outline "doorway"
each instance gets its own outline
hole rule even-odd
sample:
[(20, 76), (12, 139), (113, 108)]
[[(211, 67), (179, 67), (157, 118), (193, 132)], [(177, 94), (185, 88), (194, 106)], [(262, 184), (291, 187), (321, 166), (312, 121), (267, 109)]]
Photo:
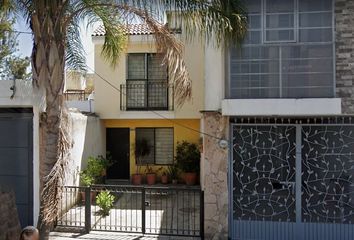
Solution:
[(129, 138), (130, 132), (130, 128), (106, 128), (106, 150), (111, 154), (113, 164), (108, 168), (107, 173), (107, 178), (109, 179), (130, 180), (130, 136)]

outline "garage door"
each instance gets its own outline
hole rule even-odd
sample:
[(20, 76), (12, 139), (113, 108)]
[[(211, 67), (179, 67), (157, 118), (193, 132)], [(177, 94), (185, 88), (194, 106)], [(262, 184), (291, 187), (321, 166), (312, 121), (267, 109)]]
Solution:
[(5, 109), (1, 109), (0, 114), (0, 188), (11, 189), (16, 193), (16, 202), (20, 220), (22, 226), (33, 224), (33, 194), (32, 165), (33, 161), (32, 146), (32, 123), (33, 113), (24, 113), (23, 110), (15, 112), (8, 110), (12, 113), (4, 113)]
[(317, 120), (306, 119), (301, 121), (274, 121), (274, 123), (255, 122), (232, 125), (233, 143), (232, 160), (232, 186), (231, 190), (233, 203), (232, 208), (232, 239), (272, 240), (293, 240), (297, 239), (312, 240), (330, 240), (334, 239), (349, 240), (354, 239), (354, 125), (351, 118), (331, 119), (322, 123)]

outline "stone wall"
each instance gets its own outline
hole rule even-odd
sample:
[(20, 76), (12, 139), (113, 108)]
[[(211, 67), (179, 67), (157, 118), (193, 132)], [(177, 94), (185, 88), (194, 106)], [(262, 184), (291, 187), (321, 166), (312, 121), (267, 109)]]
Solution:
[(0, 189), (0, 239), (3, 240), (18, 240), (21, 229), (19, 221), (18, 216), (16, 205), (15, 195), (14, 192), (10, 192)]
[(335, 25), (336, 29), (336, 93), (337, 97), (342, 98), (342, 112), (346, 114), (354, 114), (354, 26), (354, 0), (335, 0), (335, 17), (336, 21)]
[[(201, 165), (201, 185), (204, 192), (205, 203), (204, 207), (205, 215), (205, 239), (227, 239), (228, 235), (228, 185), (227, 181), (228, 171), (228, 149), (219, 147), (219, 139), (204, 135), (203, 140), (203, 149)], [(221, 114), (217, 112), (203, 112), (202, 123), (203, 132), (222, 139), (228, 139), (228, 118), (221, 116)]]

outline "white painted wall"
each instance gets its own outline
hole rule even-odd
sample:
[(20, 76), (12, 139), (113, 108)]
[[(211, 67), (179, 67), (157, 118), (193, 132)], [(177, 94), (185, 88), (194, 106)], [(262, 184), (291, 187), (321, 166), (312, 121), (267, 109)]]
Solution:
[(318, 115), (332, 115), (341, 114), (341, 98), (305, 98), (303, 99), (227, 99), (222, 101), (222, 114), (225, 116), (295, 116)]
[(224, 90), (225, 68), (225, 58), (222, 49), (216, 49), (213, 43), (209, 43), (205, 48), (205, 75), (204, 73), (205, 79), (205, 83), (204, 106), (204, 111), (217, 111), (221, 109), (221, 102), (224, 97)]
[(70, 159), (66, 174), (65, 185), (75, 186), (79, 186), (79, 172), (86, 167), (88, 157), (91, 156), (105, 155), (106, 150), (105, 141), (105, 129), (100, 119), (96, 116), (88, 116), (83, 114), (79, 112), (70, 112), (70, 131), (72, 136), (72, 140), (73, 146), (70, 152)]
[(95, 112), (94, 109), (94, 104), (93, 100), (78, 101), (74, 101), (74, 100), (72, 101), (66, 101), (67, 106), (68, 108), (72, 108), (77, 109), (83, 112), (91, 112), (91, 113)]

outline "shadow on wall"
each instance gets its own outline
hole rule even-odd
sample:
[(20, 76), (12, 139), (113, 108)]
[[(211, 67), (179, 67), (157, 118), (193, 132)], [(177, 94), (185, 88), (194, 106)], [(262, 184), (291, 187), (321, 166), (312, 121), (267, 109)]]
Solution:
[(70, 186), (79, 186), (79, 173), (81, 169), (85, 169), (87, 164), (87, 160), (89, 156), (95, 156), (101, 155), (105, 156), (106, 149), (105, 148), (105, 129), (99, 117), (95, 116), (88, 116), (83, 114), (79, 112), (70, 112), (70, 122), (71, 128), (70, 130), (72, 142), (72, 148), (70, 151), (70, 161), (69, 161), (66, 174), (65, 185)]

